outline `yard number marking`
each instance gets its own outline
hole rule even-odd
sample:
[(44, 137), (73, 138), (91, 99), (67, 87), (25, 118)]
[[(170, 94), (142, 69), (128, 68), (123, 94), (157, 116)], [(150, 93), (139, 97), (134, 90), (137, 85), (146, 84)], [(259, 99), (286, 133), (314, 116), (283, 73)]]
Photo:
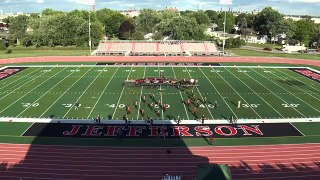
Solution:
[(225, 71), (217, 70), (211, 70), (211, 72), (216, 73), (224, 72)]
[(245, 108), (256, 108), (262, 104), (242, 104), (242, 107)]
[(23, 107), (29, 108), (30, 107), (35, 107), (39, 106), (39, 103), (21, 103)]
[(295, 108), (299, 106), (301, 104), (282, 104), (284, 107), (289, 108)]
[(70, 72), (79, 72), (81, 71), (77, 69), (75, 70), (70, 70)]
[(192, 70), (181, 70), (184, 72), (195, 72)]
[(129, 70), (125, 70), (125, 72), (135, 72), (137, 70), (133, 70), (127, 69)]
[[(116, 108), (116, 104), (106, 104), (107, 107), (112, 108)], [(119, 103), (118, 108), (124, 108), (127, 106), (124, 104), (120, 104)], [(154, 108), (161, 108), (156, 104), (155, 103)], [(166, 108), (170, 108), (170, 105), (168, 104), (166, 104)]]
[[(62, 104), (63, 106), (67, 108), (71, 108), (74, 104)], [(81, 104), (79, 103), (78, 107), (81, 107)]]
[(160, 72), (158, 71), (163, 72), (164, 72), (164, 70), (154, 70), (154, 72)]

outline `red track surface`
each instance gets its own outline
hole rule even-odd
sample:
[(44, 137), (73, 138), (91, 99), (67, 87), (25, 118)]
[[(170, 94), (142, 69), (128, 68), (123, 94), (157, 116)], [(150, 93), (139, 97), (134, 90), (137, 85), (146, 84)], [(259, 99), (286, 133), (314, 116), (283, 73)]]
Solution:
[(319, 66), (320, 68), (320, 61), (315, 60), (293, 59), (282, 58), (264, 57), (168, 57), (158, 56), (160, 57), (152, 56), (72, 56), (55, 56), (57, 57), (51, 56), (53, 57), (35, 57), (19, 58), (1, 59), (0, 64), (5, 64), (27, 62), (98, 62), (156, 62), (200, 62), (198, 63), (205, 62), (241, 62), (264, 63), (278, 63), (297, 64), (301, 64)]
[(320, 144), (267, 145), (259, 146), (208, 147), (180, 148), (170, 148), (172, 154), (167, 154), (165, 148), (154, 148), (88, 147), (63, 146), (30, 145), (16, 144), (0, 144), (0, 159), (2, 163), (0, 171), (0, 179), (85, 179), (138, 180), (159, 180), (165, 173), (181, 175), (183, 180), (188, 180), (194, 178), (196, 174), (196, 165), (200, 163), (217, 163), (228, 164), (231, 169), (232, 173), (234, 179), (311, 179), (320, 179)]

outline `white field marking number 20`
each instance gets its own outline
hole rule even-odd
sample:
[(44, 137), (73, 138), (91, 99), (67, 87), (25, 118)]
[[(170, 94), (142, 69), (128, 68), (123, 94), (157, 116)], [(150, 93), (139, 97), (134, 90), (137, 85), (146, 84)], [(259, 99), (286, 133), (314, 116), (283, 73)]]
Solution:
[(301, 104), (282, 104), (284, 107), (289, 108), (295, 108), (299, 106)]
[(39, 105), (39, 103), (21, 103), (23, 107), (29, 108), (30, 107), (38, 107)]
[(256, 108), (260, 106), (262, 104), (242, 104), (242, 107), (245, 108)]

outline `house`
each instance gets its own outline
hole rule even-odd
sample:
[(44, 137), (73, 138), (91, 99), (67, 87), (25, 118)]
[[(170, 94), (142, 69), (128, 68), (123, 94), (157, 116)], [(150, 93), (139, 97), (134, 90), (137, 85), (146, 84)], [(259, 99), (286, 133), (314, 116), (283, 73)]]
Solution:
[(249, 35), (244, 38), (241, 38), (244, 40), (249, 43), (254, 43), (263, 44), (267, 43), (268, 39), (269, 38), (265, 35)]
[(232, 38), (236, 38), (241, 36), (237, 34), (233, 34), (225, 33), (222, 31), (212, 31), (212, 28), (208, 28), (205, 32), (205, 34), (211, 37), (214, 37), (220, 40)]

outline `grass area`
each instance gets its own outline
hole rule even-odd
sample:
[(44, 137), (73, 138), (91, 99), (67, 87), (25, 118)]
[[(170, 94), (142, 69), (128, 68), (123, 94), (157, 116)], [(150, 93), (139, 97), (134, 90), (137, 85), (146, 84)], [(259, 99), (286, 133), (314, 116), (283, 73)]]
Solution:
[(272, 57), (290, 58), (305, 59), (316, 60), (320, 60), (320, 54), (293, 54), (281, 53), (263, 52), (250, 50), (244, 49), (228, 49), (227, 51), (235, 54), (239, 56), (255, 56)]
[[(249, 67), (214, 67), (156, 67), (152, 66), (140, 67), (95, 66), (91, 67), (30, 67), (17, 74), (0, 81), (0, 117), (19, 117), (46, 118), (51, 117), (67, 119), (91, 119), (99, 115), (104, 119), (122, 119), (125, 114), (132, 120), (145, 120), (151, 116), (155, 119), (176, 119), (179, 115), (181, 119), (198, 119), (203, 116), (208, 119), (225, 119), (233, 115), (240, 119), (246, 119), (308, 117), (319, 117), (320, 84), (285, 68)], [(200, 87), (183, 89), (171, 86), (164, 86), (152, 88), (144, 87), (127, 87), (122, 84), (127, 79), (140, 79), (144, 77), (158, 77), (162, 71), (168, 79), (197, 79)], [(158, 101), (162, 104), (167, 104), (167, 109), (157, 106)], [(127, 115), (126, 106), (131, 106), (132, 112)], [(189, 107), (184, 103), (188, 98), (192, 99)], [(241, 108), (237, 108), (237, 101), (242, 101)], [(74, 105), (77, 101), (80, 106), (77, 110)], [(214, 106), (216, 99), (219, 105), (218, 109)], [(141, 96), (146, 96), (146, 101), (141, 101)], [(150, 98), (148, 94), (154, 94), (154, 99)], [(141, 114), (141, 109), (145, 109), (145, 114)], [(202, 103), (206, 96), (208, 102)], [(137, 107), (133, 106), (136, 100), (138, 103)], [(155, 107), (150, 107), (151, 103)], [(198, 112), (193, 112), (194, 108)]]
[(24, 47), (19, 46), (15, 47), (9, 47), (8, 49), (12, 49), (12, 53), (6, 55), (6, 51), (2, 50), (0, 50), (0, 59), (7, 58), (29, 57), (46, 56), (82, 56), (89, 55), (89, 49), (86, 47), (39, 47), (41, 48), (33, 47)]
[(246, 46), (258, 47), (263, 49), (264, 48), (266, 47), (274, 49), (277, 48), (282, 48), (282, 46), (281, 45), (266, 43), (268, 44), (264, 44), (252, 43), (246, 43)]

